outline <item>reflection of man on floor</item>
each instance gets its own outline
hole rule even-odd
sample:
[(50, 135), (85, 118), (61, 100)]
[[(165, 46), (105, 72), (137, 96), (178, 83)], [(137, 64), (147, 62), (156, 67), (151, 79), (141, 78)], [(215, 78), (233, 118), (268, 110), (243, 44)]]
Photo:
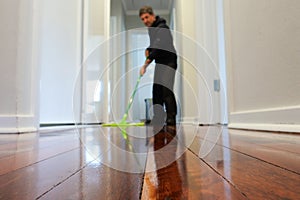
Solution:
[[(145, 174), (143, 195), (144, 199), (186, 199), (187, 195), (183, 191), (183, 187), (188, 185), (183, 182), (187, 180), (184, 178), (183, 170), (180, 174), (180, 169), (182, 170), (182, 166), (180, 167), (178, 161), (176, 157), (178, 143), (178, 139), (176, 136), (176, 132), (167, 132), (162, 130), (151, 138), (153, 140), (149, 143), (154, 145), (153, 146), (154, 159), (156, 167), (156, 172), (148, 172)], [(183, 165), (185, 164), (181, 163)]]

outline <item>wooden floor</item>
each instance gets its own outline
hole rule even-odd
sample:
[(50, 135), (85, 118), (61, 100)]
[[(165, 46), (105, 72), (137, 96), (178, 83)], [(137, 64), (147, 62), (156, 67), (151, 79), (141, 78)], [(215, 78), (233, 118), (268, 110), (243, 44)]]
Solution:
[(186, 125), (171, 129), (162, 131), (154, 135), (152, 127), (131, 127), (127, 129), (127, 135), (121, 132), (119, 128), (87, 127), (78, 129), (56, 130), (42, 130), (38, 133), (30, 133), (18, 135), (0, 134), (0, 199), (6, 200), (15, 199), (19, 200), (34, 199), (76, 199), (119, 199), (123, 200), (146, 199), (214, 199), (279, 199), (286, 200), (291, 199), (300, 200), (300, 135), (236, 130), (232, 130), (219, 126), (202, 127)]

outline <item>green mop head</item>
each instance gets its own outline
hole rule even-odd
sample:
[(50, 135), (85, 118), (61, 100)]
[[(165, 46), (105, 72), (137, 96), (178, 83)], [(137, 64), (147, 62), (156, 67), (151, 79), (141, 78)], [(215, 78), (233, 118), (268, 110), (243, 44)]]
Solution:
[(120, 127), (135, 126), (143, 126), (146, 124), (143, 122), (129, 123), (125, 122), (127, 123), (109, 123), (101, 124), (101, 126), (106, 127)]
[(144, 122), (128, 123), (126, 122), (127, 116), (127, 114), (125, 113), (120, 123), (106, 123), (101, 125), (104, 127), (121, 127), (123, 128), (129, 126), (144, 126), (145, 124)]

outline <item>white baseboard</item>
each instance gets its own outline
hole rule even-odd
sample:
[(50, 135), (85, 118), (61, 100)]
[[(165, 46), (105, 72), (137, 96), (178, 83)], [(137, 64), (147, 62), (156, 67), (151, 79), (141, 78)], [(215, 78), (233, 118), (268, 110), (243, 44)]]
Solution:
[(184, 124), (195, 125), (199, 124), (198, 120), (196, 119), (198, 118), (192, 117), (184, 117), (180, 119), (177, 119), (178, 123)]
[(15, 116), (3, 115), (1, 116), (0, 117), (0, 133), (16, 133), (33, 132), (38, 130), (38, 124), (35, 123), (35, 119), (34, 116), (30, 115), (21, 115)]
[(292, 107), (283, 107), (270, 109), (256, 110), (237, 112), (231, 113), (229, 116), (230, 122), (228, 126), (230, 128), (248, 129), (259, 130), (269, 131), (290, 132), (300, 132), (300, 106), (296, 106)]
[(34, 132), (38, 131), (38, 129), (33, 127), (27, 127), (25, 128), (0, 128), (0, 134), (9, 134), (24, 133)]
[(228, 128), (237, 129), (255, 130), (266, 131), (283, 132), (296, 133), (300, 133), (300, 125), (295, 125), (277, 124), (255, 124), (237, 123), (232, 123), (228, 125)]

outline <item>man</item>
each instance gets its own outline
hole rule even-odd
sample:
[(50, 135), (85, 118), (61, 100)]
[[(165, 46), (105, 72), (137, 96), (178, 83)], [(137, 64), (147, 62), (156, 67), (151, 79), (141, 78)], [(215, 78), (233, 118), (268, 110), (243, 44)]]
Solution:
[(144, 64), (140, 70), (140, 74), (144, 75), (149, 64), (155, 59), (156, 66), (155, 64), (154, 81), (152, 95), (154, 111), (154, 115), (152, 121), (153, 124), (160, 123), (159, 121), (165, 118), (164, 115), (163, 106), (165, 106), (167, 116), (166, 117), (166, 124), (172, 126), (176, 125), (176, 121), (177, 107), (176, 100), (173, 91), (174, 82), (176, 69), (177, 69), (177, 58), (176, 51), (173, 44), (173, 39), (169, 28), (166, 23), (166, 20), (154, 14), (153, 9), (149, 6), (143, 6), (139, 12), (139, 16), (142, 21), (148, 28), (148, 32), (150, 40), (150, 46), (145, 50), (145, 54), (147, 58)]

